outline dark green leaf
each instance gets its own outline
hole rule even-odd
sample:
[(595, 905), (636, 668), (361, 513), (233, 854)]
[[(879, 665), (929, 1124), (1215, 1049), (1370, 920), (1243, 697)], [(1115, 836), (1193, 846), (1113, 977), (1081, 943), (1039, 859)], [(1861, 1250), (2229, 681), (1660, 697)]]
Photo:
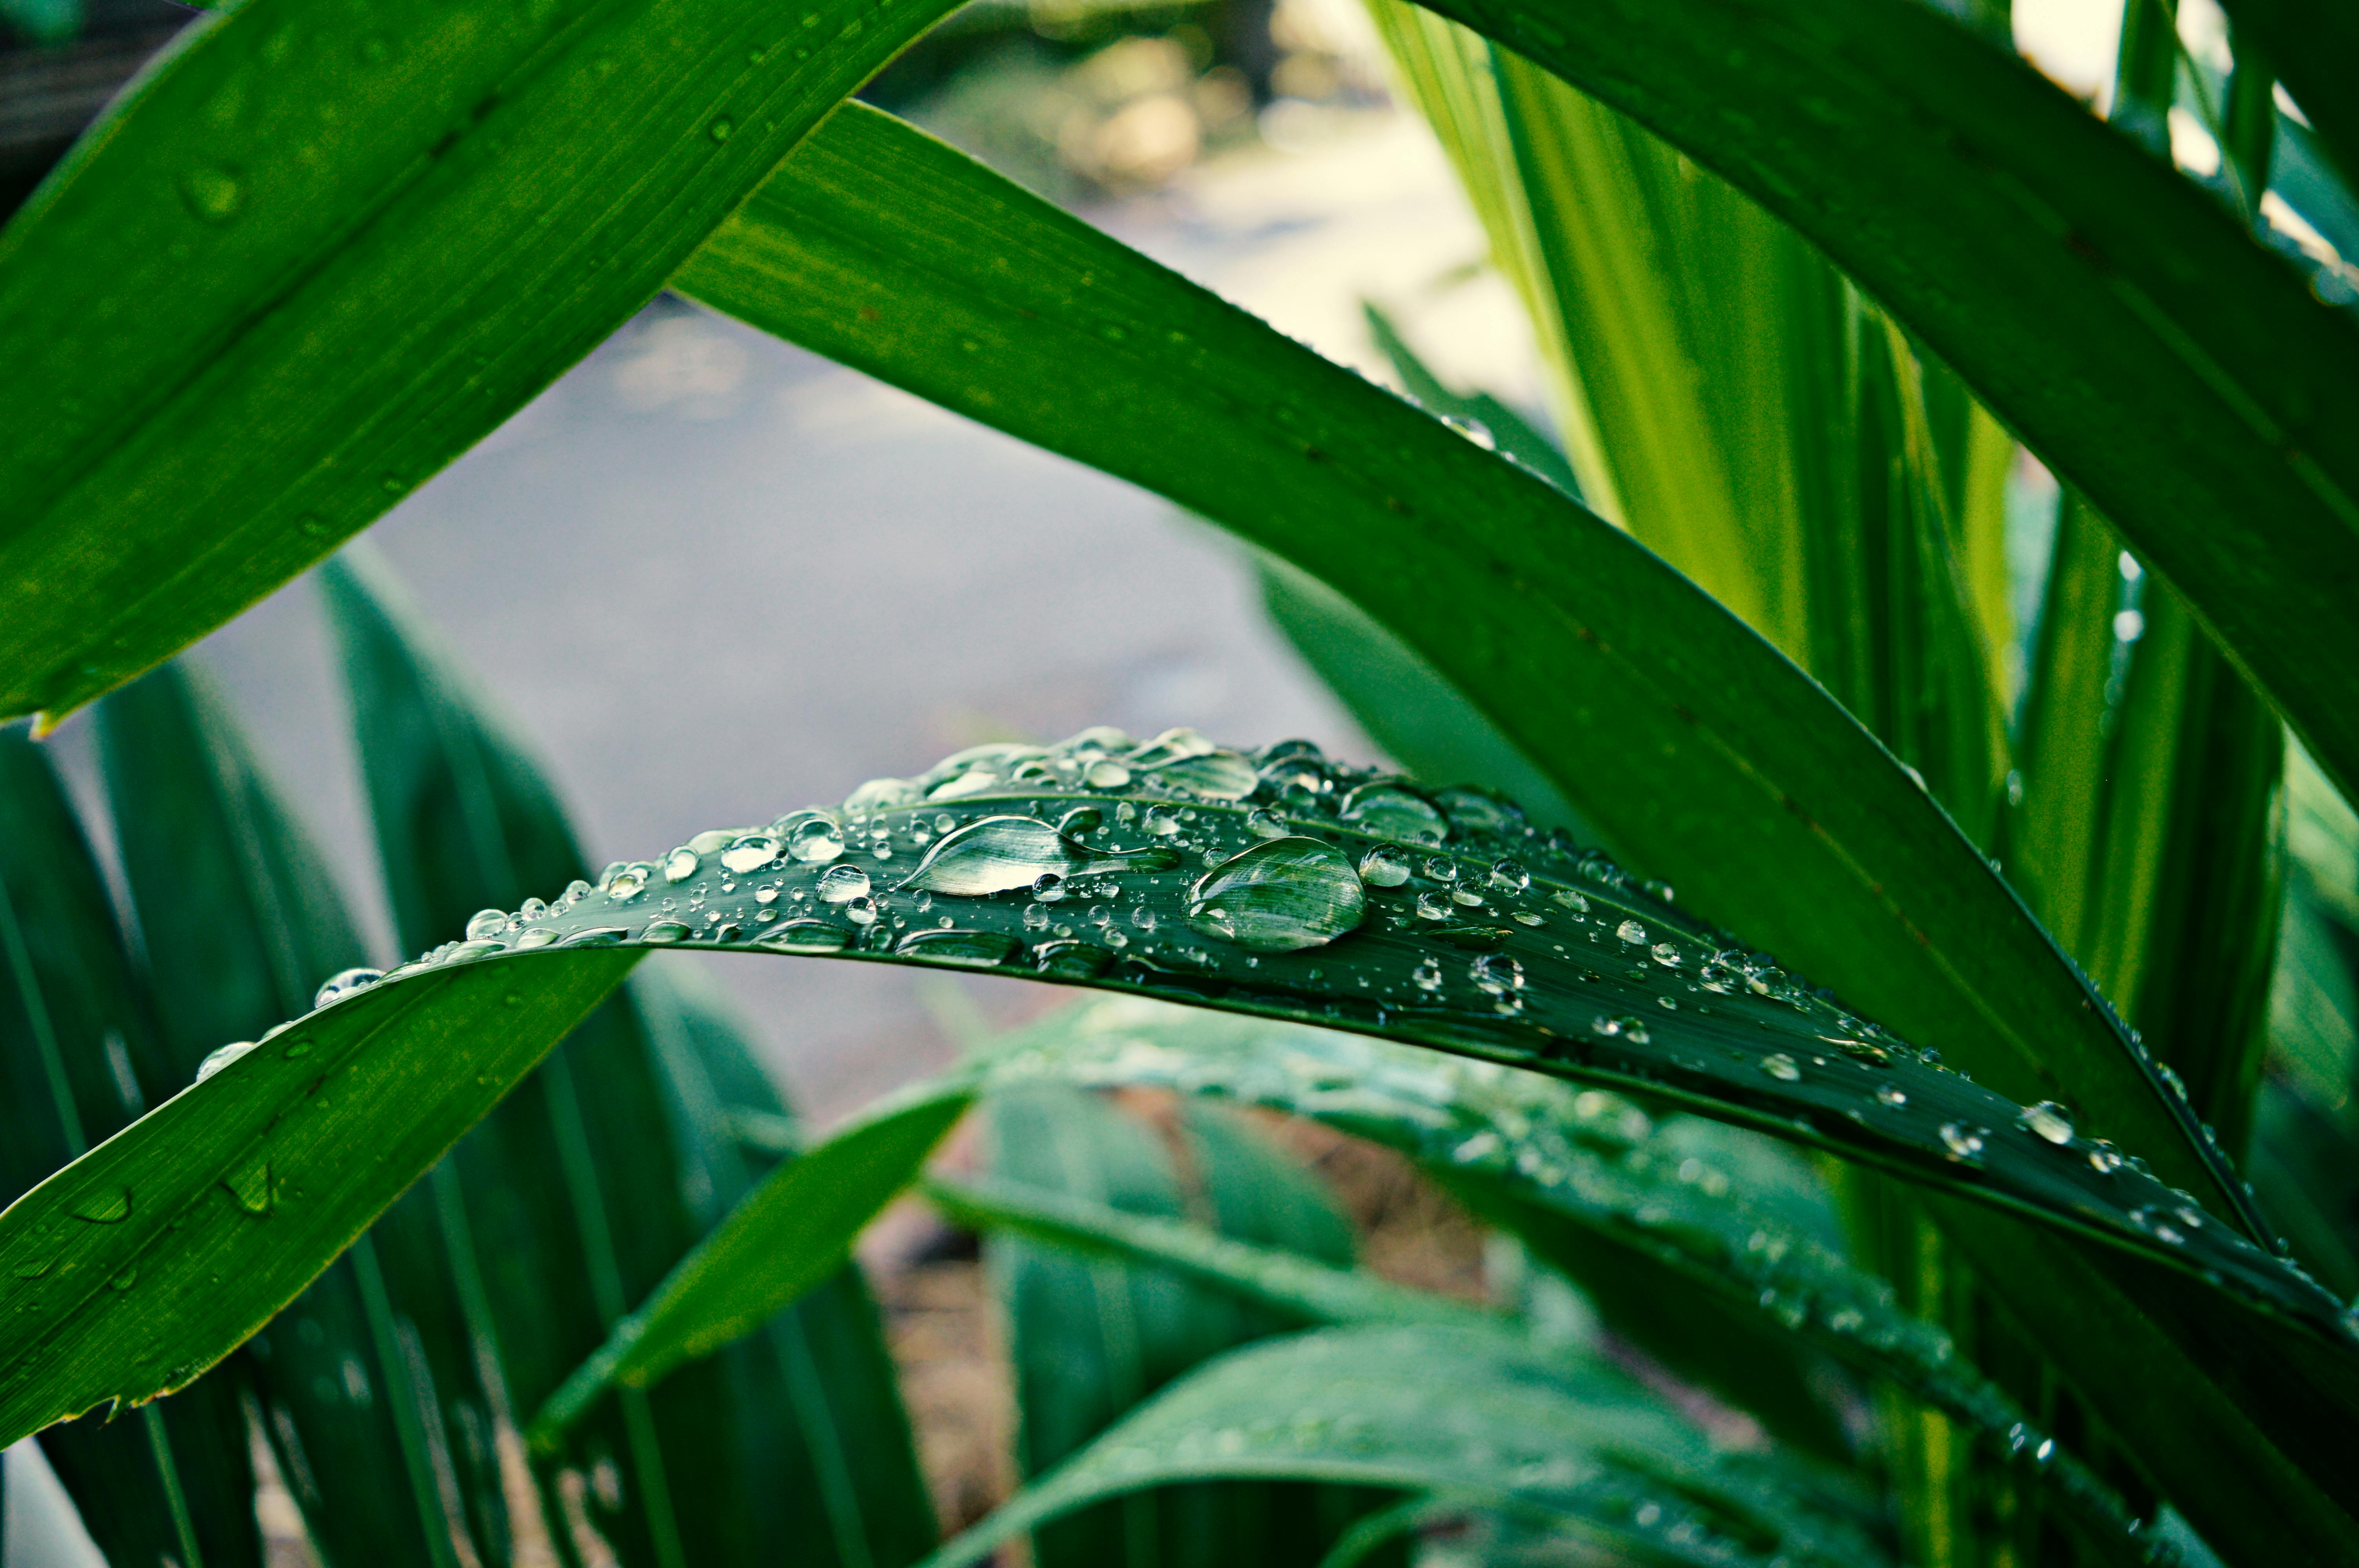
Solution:
[(979, 1562), (998, 1543), (1084, 1504), (1182, 1479), (1298, 1476), (1433, 1493), (1446, 1500), (1522, 1514), (1574, 1538), (1670, 1563), (1879, 1563), (1885, 1556), (1866, 1532), (1788, 1488), (1774, 1468), (1742, 1456), (1716, 1456), (1700, 1435), (1618, 1379), (1534, 1354), (1498, 1331), (1430, 1326), (1333, 1330), (1249, 1346), (1206, 1366), (1104, 1435), (1090, 1448), (929, 1561), (929, 1568)]
[(0, 404), (12, 439), (0, 458), (1, 712), (64, 714), (160, 660), (320, 558), (496, 426), (642, 306), (675, 266), (819, 119), (950, 5), (828, 0), (788, 10), (629, 1), (259, 0), (192, 25), (100, 122), (0, 234), (0, 358), (12, 366)]
[(1700, 908), (1744, 913), (1754, 936), (1810, 968), (1882, 1022), (2024, 1100), (2055, 1098), (2229, 1215), (2243, 1215), (2243, 1194), (2088, 989), (1924, 793), (1825, 693), (1660, 562), (1547, 485), (908, 128), (857, 105), (836, 116), (679, 276), (679, 285), (707, 302), (1010, 431), (1151, 487), (1243, 533), (1349, 596), (1473, 697), (1505, 735), (1570, 791), (1584, 815), (1644, 866), (1675, 863)]
[[(173, 1092), (181, 1079), (157, 1042), (144, 983), (132, 969), (101, 875), (49, 760), (18, 726), (0, 730), (0, 1191), (12, 1199)], [(222, 1376), (118, 1423), (87, 1422), (45, 1433), (42, 1450), (103, 1552), (119, 1563), (195, 1558), (231, 1568), (261, 1563), (238, 1375)], [(113, 1205), (100, 1205), (71, 1223), (91, 1231), (122, 1220)]]
[[(2348, 182), (2359, 183), (2359, 21), (2347, 7), (2317, 0), (2230, 0), (2227, 7), (2240, 34), (2248, 32), (2267, 53), (2268, 59), (2333, 155)], [(2238, 54), (2245, 51), (2240, 38)]]

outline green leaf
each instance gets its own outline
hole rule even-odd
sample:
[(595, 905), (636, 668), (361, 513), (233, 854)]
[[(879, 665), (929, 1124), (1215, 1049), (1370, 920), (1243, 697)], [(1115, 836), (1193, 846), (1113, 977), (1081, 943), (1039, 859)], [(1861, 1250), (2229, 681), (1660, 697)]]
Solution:
[(929, 1560), (929, 1568), (951, 1568), (983, 1559), (999, 1543), (1080, 1506), (1181, 1480), (1220, 1477), (1315, 1478), (1397, 1487), (1524, 1515), (1576, 1538), (1672, 1563), (1875, 1563), (1885, 1560), (1865, 1531), (1787, 1488), (1770, 1466), (1712, 1453), (1700, 1434), (1614, 1377), (1534, 1354), (1497, 1331), (1430, 1326), (1334, 1330), (1256, 1345), (1209, 1364), (1104, 1435), (1088, 1450)]
[[(52, 1170), (115, 1131), (180, 1081), (157, 1041), (146, 983), (130, 966), (103, 880), (49, 760), (18, 726), (0, 733), (0, 1192), (14, 1199)], [(117, 1562), (173, 1558), (231, 1565), (260, 1563), (262, 1548), (253, 1513), (239, 1377), (215, 1379), (118, 1424), (86, 1422), (44, 1433), (43, 1452), (103, 1552)], [(72, 1223), (94, 1230), (116, 1212), (103, 1204)]]
[(1270, 1310), (1293, 1325), (1337, 1324), (1499, 1325), (1495, 1314), (1442, 1296), (1397, 1286), (1365, 1271), (1337, 1267), (1291, 1249), (1241, 1241), (1202, 1224), (1145, 1214), (1022, 1182), (964, 1183), (929, 1179), (920, 1187), (928, 1201), (952, 1221), (968, 1228), (1016, 1233), (1051, 1247), (1097, 1257), (1158, 1265)]
[[(177, 663), (109, 695), (96, 709), (103, 772), (149, 967), (163, 992), (180, 1000), (159, 1022), (179, 1082), (191, 1080), (207, 1053), (306, 1011), (321, 982), (362, 962), (363, 949), (325, 867), (254, 764), (221, 703)], [(276, 1458), (314, 1540), (339, 1563), (453, 1562), (440, 1479), (448, 1476), (465, 1528), (488, 1545), (508, 1539), (506, 1500), (493, 1457), (468, 1441), (467, 1422), (489, 1432), (497, 1405), (475, 1389), (463, 1325), (453, 1354), (442, 1313), (425, 1310), (440, 1279), (432, 1199), (420, 1195), (402, 1204), (249, 1343), (240, 1370), (250, 1379)], [(429, 1260), (421, 1271), (404, 1266), (422, 1250)]]
[(1725, 0), (1560, 8), (1517, 0), (1443, 0), (1434, 7), (1625, 112), (1791, 223), (1894, 312), (2064, 478), (2084, 491), (2230, 650), (2345, 786), (2359, 776), (2359, 712), (2345, 686), (2359, 634), (2332, 585), (2359, 572), (2359, 326), (2317, 299), (2214, 201), (2028, 69), (1930, 9), (1898, 0), (1841, 0), (1796, 23)]
[(951, 5), (823, 0), (788, 11), (631, 1), (256, 0), (194, 24), (100, 121), (0, 234), (0, 357), (12, 366), (0, 407), (13, 438), (0, 461), (0, 712), (63, 714), (153, 665), (312, 564), (488, 432), (637, 310), (695, 245), (830, 109)]
[(2352, 84), (2359, 79), (2359, 23), (2345, 7), (2303, 0), (2231, 0), (2227, 7), (2240, 33), (2247, 31), (2267, 50), (2269, 64), (2280, 75), (2311, 124), (2332, 151), (2347, 181), (2359, 184), (2359, 98)]
[[(723, 1375), (737, 1394), (735, 1442), (754, 1487), (750, 1500), (756, 1522), (747, 1544), (793, 1542), (795, 1551), (819, 1561), (895, 1568), (926, 1555), (940, 1537), (875, 1305), (858, 1268), (847, 1265), (722, 1358)], [(731, 1108), (786, 1120), (785, 1108), (738, 1027), (690, 971), (642, 971), (632, 986), (674, 1112), (684, 1159), (681, 1185), (702, 1198), (693, 1206), (699, 1226), (707, 1229), (754, 1186), (759, 1176), (727, 1130)]]
[[(523, 975), (518, 965), (461, 966), (419, 977), (419, 983), (366, 989), (307, 1018), (153, 1111), (38, 1185), (0, 1215), (0, 1308), (19, 1329), (0, 1350), (0, 1431), (13, 1437), (111, 1401), (138, 1402), (185, 1385), (263, 1326), (475, 1122), (628, 972), (637, 951), (602, 951)], [(76, 1218), (80, 1211), (110, 1212), (127, 1205), (124, 1220), (101, 1225)]]
[(1553, 441), (1515, 409), (1485, 392), (1459, 393), (1447, 386), (1417, 355), (1388, 316), (1376, 304), (1363, 301), (1363, 311), (1377, 350), (1398, 375), (1409, 395), (1430, 413), (1456, 422), (1463, 434), (1504, 452), (1579, 499), (1582, 492), (1571, 468)]
[[(686, 1113), (693, 1080), (724, 1073), (742, 1094), (757, 1076), (741, 1040), (706, 1008), (659, 998), (674, 1048), (657, 1050), (640, 1010), (619, 998), (581, 1029), (461, 1147), (451, 1172), (471, 1243), (463, 1266), (483, 1277), (481, 1338), (498, 1347), (503, 1407), (531, 1411), (687, 1251), (714, 1216), (751, 1183), (720, 1130)], [(756, 1562), (790, 1549), (810, 1552), (809, 1521), (825, 1518), (835, 1561), (906, 1563), (930, 1547), (933, 1534), (897, 1400), (852, 1416), (851, 1403), (892, 1388), (870, 1305), (856, 1281), (839, 1282), (756, 1345), (692, 1369), (651, 1394), (629, 1393), (576, 1433), (560, 1463), (587, 1473), (611, 1466), (620, 1488), (596, 1487), (584, 1506), (596, 1529), (628, 1563)], [(585, 873), (560, 809), (536, 768), (424, 629), (383, 567), (363, 553), (323, 574), (353, 694), (355, 726), (398, 925), (411, 942), (465, 928), (486, 904), (516, 905), (535, 888), (555, 892)], [(701, 1167), (708, 1188), (702, 1215), (691, 1211), (686, 1172)], [(832, 1382), (812, 1349), (831, 1350), (843, 1375)], [(548, 1476), (560, 1493), (582, 1483)]]
[[(1019, 1235), (991, 1238), (985, 1258), (1006, 1315), (1017, 1397), (1019, 1466), (1029, 1476), (1050, 1469), (1172, 1379), (1211, 1356), (1280, 1326), (1172, 1272), (1035, 1246)], [(1292, 1496), (1250, 1486), (1168, 1491), (1063, 1519), (1036, 1535), (1033, 1552), (1042, 1564), (1296, 1563), (1317, 1558), (1351, 1519), (1348, 1498)], [(1050, 1196), (1074, 1195), (1132, 1213), (1176, 1217), (1188, 1202), (1169, 1154), (1147, 1128), (1116, 1109), (1063, 1087), (1038, 1083), (993, 1098), (989, 1119), (991, 1165), (1000, 1179)], [(1187, 1126), (1202, 1198), (1232, 1236), (1349, 1257), (1350, 1230), (1318, 1192), (1270, 1152), (1199, 1114)]]
[(1673, 865), (1698, 908), (1743, 913), (1753, 939), (1795, 958), (1886, 1024), (2022, 1099), (2057, 1098), (2225, 1215), (2244, 1214), (2243, 1193), (2080, 979), (1922, 790), (1824, 692), (1662, 563), (1549, 486), (909, 128), (855, 105), (832, 120), (675, 280), (705, 302), (1008, 431), (1159, 491), (1293, 562), (1353, 600), (1465, 692), (1609, 839), (1646, 868)]

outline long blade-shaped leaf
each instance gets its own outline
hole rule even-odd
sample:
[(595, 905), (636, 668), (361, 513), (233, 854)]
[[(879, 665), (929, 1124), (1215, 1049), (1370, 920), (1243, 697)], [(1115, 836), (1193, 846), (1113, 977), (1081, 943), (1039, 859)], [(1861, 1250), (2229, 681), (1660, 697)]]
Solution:
[[(48, 756), (17, 728), (0, 730), (0, 1192), (12, 1198), (170, 1094), (180, 1077), (158, 1037), (146, 985), (131, 965), (99, 871)], [(90, 1422), (45, 1433), (42, 1451), (103, 1552), (118, 1563), (197, 1556), (227, 1568), (261, 1563), (262, 1549), (251, 1506), (253, 1481), (245, 1442), (241, 1377), (232, 1371), (120, 1423)], [(106, 1223), (105, 1208), (81, 1224)]]
[[(386, 987), (302, 1021), (127, 1128), (13, 1204), (0, 1219), (0, 1307), (17, 1328), (0, 1351), (0, 1427), (13, 1437), (112, 1400), (138, 1401), (185, 1385), (261, 1327), (507, 1092), (628, 970), (638, 953), (613, 950), (552, 967), (527, 984), (496, 966), (452, 968), (413, 986)], [(125, 1215), (103, 1226), (74, 1217), (82, 1209)]]
[(1767, 1562), (1872, 1563), (1884, 1558), (1864, 1530), (1825, 1514), (1782, 1485), (1773, 1468), (1711, 1452), (1699, 1434), (1614, 1378), (1535, 1355), (1498, 1331), (1430, 1326), (1333, 1330), (1253, 1346), (1213, 1362), (1110, 1432), (1083, 1454), (929, 1560), (928, 1568), (951, 1568), (984, 1558), (998, 1542), (1082, 1505), (1186, 1479), (1262, 1476), (1331, 1479), (1439, 1493), (1451, 1499), (1534, 1515), (1546, 1524), (1656, 1560), (1686, 1563)]
[(2203, 193), (2030, 70), (1933, 10), (1899, 0), (1843, 0), (1799, 17), (1754, 0), (1560, 6), (1539, 0), (1443, 0), (1433, 5), (1637, 119), (1793, 224), (1880, 298), (2062, 475), (2087, 492), (2267, 692), (2346, 787), (2359, 773), (2359, 713), (2344, 686), (2359, 635), (2343, 605), (2359, 564), (2359, 334)]
[(311, 564), (494, 427), (645, 304), (681, 259), (834, 103), (950, 6), (940, 0), (821, 0), (788, 10), (634, 0), (471, 1), (257, 0), (191, 27), (100, 123), (0, 235), (0, 413), (13, 435), (0, 463), (0, 712), (69, 711), (152, 665)]
[[(684, 1116), (682, 1073), (757, 1077), (737, 1040), (706, 1011), (671, 1011), (681, 1051), (657, 1051), (640, 1011), (618, 998), (576, 1033), (460, 1148), (447, 1174), (467, 1219), (444, 1267), (479, 1271), (484, 1284), (473, 1337), (492, 1348), (505, 1403), (529, 1411), (681, 1256), (711, 1217), (690, 1212), (687, 1170), (701, 1165), (723, 1206), (749, 1183), (731, 1151), (704, 1149), (720, 1133)], [(895, 1448), (896, 1402), (877, 1411), (888, 1523), (878, 1518), (878, 1487), (853, 1475), (836, 1412), (847, 1395), (826, 1386), (807, 1328), (854, 1357), (842, 1367), (861, 1394), (886, 1388), (869, 1307), (853, 1284), (775, 1327), (770, 1345), (743, 1346), (650, 1394), (630, 1394), (578, 1434), (564, 1462), (588, 1471), (611, 1461), (620, 1488), (598, 1488), (582, 1507), (625, 1563), (749, 1562), (809, 1543), (808, 1519), (832, 1519), (824, 1543), (845, 1563), (908, 1561), (930, 1543), (905, 1437)], [(560, 808), (527, 756), (437, 649), (386, 570), (363, 553), (324, 576), (352, 685), (359, 744), (398, 925), (413, 942), (468, 925), (486, 903), (517, 904), (535, 888), (554, 891), (585, 873)]]
[[(162, 993), (176, 999), (158, 1022), (180, 1083), (192, 1079), (207, 1053), (305, 1011), (323, 980), (363, 961), (363, 948), (325, 867), (256, 768), (218, 700), (177, 663), (112, 694), (97, 708), (103, 774), (150, 968)], [(250, 1343), (245, 1361), (277, 1459), (312, 1535), (337, 1563), (453, 1563), (452, 1539), (470, 1537), (492, 1555), (514, 1532), (494, 1454), (466, 1441), (465, 1423), (491, 1432), (495, 1410), (474, 1388), (463, 1325), (452, 1369), (444, 1318), (409, 1277), (421, 1252), (428, 1279), (439, 1279), (432, 1199), (423, 1195), (399, 1206)], [(441, 1478), (447, 1477), (456, 1509), (446, 1514)]]
[(2024, 1100), (2057, 1098), (2227, 1217), (2243, 1215), (2243, 1193), (2077, 976), (1919, 787), (1820, 688), (1662, 563), (1549, 486), (908, 127), (854, 104), (831, 121), (679, 276), (679, 287), (713, 305), (1007, 430), (1147, 485), (1222, 522), (1343, 591), (1470, 695), (1603, 833), (1648, 869), (1677, 868), (1680, 888), (1706, 911), (1743, 912), (1756, 939), (1810, 968), (1883, 1022)]

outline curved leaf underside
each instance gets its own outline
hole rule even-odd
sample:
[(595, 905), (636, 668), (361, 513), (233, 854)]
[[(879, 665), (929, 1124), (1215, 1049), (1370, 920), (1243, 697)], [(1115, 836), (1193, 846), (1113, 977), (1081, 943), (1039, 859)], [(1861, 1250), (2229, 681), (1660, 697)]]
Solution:
[(1144, 745), (1096, 730), (1055, 749), (1001, 746), (959, 754), (917, 780), (873, 780), (839, 809), (800, 811), (766, 826), (701, 835), (658, 861), (618, 864), (549, 903), (478, 914), (466, 935), (376, 983), (359, 983), (51, 1179), (0, 1217), (0, 1310), (21, 1330), (0, 1355), (0, 1408), (16, 1433), (114, 1398), (139, 1400), (183, 1382), (240, 1341), (320, 1269), (547, 1049), (541, 1023), (573, 1021), (647, 946), (691, 946), (913, 961), (1091, 985), (1370, 1033), (1665, 1097), (1912, 1177), (2201, 1280), (2321, 1348), (2353, 1353), (2338, 1303), (2106, 1145), (2082, 1141), (2054, 1108), (2026, 1108), (1951, 1072), (1636, 885), (1603, 857), (1530, 831), (1507, 803), (1471, 788), (1438, 792), (1333, 764), (1300, 742), (1246, 758), (1179, 730)]

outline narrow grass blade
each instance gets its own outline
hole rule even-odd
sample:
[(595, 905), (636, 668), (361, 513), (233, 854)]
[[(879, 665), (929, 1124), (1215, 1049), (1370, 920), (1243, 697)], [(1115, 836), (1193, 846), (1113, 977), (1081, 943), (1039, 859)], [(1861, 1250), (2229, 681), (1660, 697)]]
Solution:
[[(197, 677), (175, 663), (109, 695), (97, 708), (102, 768), (151, 973), (177, 1003), (158, 1020), (179, 1083), (192, 1080), (208, 1053), (306, 1011), (322, 982), (364, 962), (363, 948), (325, 866), (258, 771), (221, 704)], [(415, 1198), (397, 1207), (250, 1343), (240, 1359), (277, 1463), (313, 1539), (340, 1564), (452, 1562), (452, 1536), (470, 1537), (493, 1554), (514, 1532), (493, 1455), (465, 1442), (465, 1428), (491, 1432), (495, 1407), (475, 1390), (462, 1336), (457, 1378), (435, 1388), (423, 1351), (438, 1325), (412, 1296), (407, 1334), (390, 1308), (380, 1243), (398, 1281), (420, 1226), (431, 1236), (434, 1217)]]
[[(1292, 561), (1358, 603), (1462, 690), (1606, 837), (1708, 912), (1743, 912), (1750, 933), (1900, 1033), (2023, 1100), (2065, 1099), (2090, 1128), (2142, 1151), (2166, 1178), (2254, 1231), (2241, 1189), (2081, 979), (1914, 780), (1811, 681), (1661, 562), (1544, 483), (890, 118), (854, 106), (835, 117), (679, 276), (679, 286), (710, 303), (994, 425), (1162, 492)], [(1109, 389), (1080, 405), (1074, 388)]]
[(191, 26), (102, 118), (0, 234), (0, 416), (13, 434), (0, 462), (0, 712), (62, 715), (171, 654), (319, 559), (492, 429), (642, 307), (682, 259), (820, 119), (951, 5), (826, 0), (783, 12), (713, 1), (563, 0), (521, 7), (500, 0), (256, 0)]
[[(55, 1167), (75, 1158), (171, 1093), (177, 1077), (157, 1034), (147, 986), (129, 960), (102, 877), (49, 758), (16, 726), (0, 734), (0, 1192), (14, 1199)], [(260, 1564), (263, 1548), (251, 1508), (253, 1478), (245, 1441), (242, 1378), (234, 1374), (211, 1379), (136, 1418), (110, 1424), (91, 1421), (44, 1433), (42, 1451), (101, 1549), (114, 1562), (198, 1559), (232, 1567)], [(89, 1229), (114, 1220), (114, 1206), (103, 1205), (73, 1222)]]
[(2331, 150), (2347, 182), (2359, 186), (2359, 93), (2353, 86), (2359, 79), (2359, 23), (2345, 7), (2312, 0), (2231, 0), (2227, 8), (2240, 33), (2248, 32), (2267, 52), (2270, 65), (2282, 77), (2310, 123)]

